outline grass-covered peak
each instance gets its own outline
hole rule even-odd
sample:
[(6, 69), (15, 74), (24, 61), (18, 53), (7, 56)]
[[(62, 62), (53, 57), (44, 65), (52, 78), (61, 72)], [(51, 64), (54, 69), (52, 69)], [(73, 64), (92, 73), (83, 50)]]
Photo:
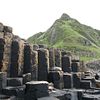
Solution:
[(99, 59), (100, 57), (100, 31), (92, 28), (92, 27), (84, 25), (79, 22), (75, 19), (72, 18), (68, 15), (64, 13), (59, 19), (57, 19), (54, 23), (47, 31), (38, 33), (34, 35), (28, 39), (29, 42), (35, 44), (45, 44), (49, 46), (49, 47), (62, 48), (63, 48), (76, 54), (80, 56), (81, 59), (86, 61), (95, 59)]

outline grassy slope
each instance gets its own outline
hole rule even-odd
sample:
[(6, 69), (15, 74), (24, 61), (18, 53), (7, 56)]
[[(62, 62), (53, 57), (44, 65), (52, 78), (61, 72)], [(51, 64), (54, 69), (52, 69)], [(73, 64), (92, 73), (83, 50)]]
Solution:
[(77, 20), (71, 18), (69, 19), (60, 19), (56, 20), (54, 24), (45, 32), (41, 32), (33, 36), (28, 39), (29, 42), (35, 44), (46, 44), (51, 47), (52, 46), (58, 48), (64, 48), (68, 50), (68, 51), (72, 51), (74, 53), (79, 55), (82, 60), (86, 61), (95, 59), (99, 59), (100, 57), (100, 31), (94, 29), (90, 27), (79, 23)]

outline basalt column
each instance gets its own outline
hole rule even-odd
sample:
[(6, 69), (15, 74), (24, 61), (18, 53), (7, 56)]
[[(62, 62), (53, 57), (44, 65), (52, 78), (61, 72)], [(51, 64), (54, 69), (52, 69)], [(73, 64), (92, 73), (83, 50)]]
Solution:
[(3, 72), (7, 72), (8, 75), (9, 73), (10, 62), (11, 50), (11, 46), (13, 35), (12, 33), (7, 32), (5, 33), (4, 34), (5, 43), (4, 48), (4, 53), (3, 62), (3, 66), (2, 70)]
[(65, 72), (71, 72), (71, 57), (70, 56), (66, 56), (66, 55), (62, 57), (62, 70)]
[(24, 41), (20, 39), (19, 40), (19, 56), (18, 63), (19, 61), (18, 70), (18, 75), (21, 76), (22, 76), (23, 72), (24, 59)]
[(4, 48), (5, 40), (2, 38), (0, 38), (0, 71), (2, 71), (3, 65), (3, 60)]
[(38, 55), (37, 51), (32, 51), (32, 68), (31, 72), (32, 76), (32, 80), (37, 80), (38, 78)]
[(49, 55), (48, 50), (44, 49), (43, 50), (42, 48), (38, 50), (38, 80), (41, 81), (42, 80), (47, 81), (48, 74), (49, 64)]
[(54, 53), (54, 49), (49, 49), (49, 66), (51, 70), (55, 65), (55, 58)]
[(25, 44), (24, 49), (24, 63), (23, 72), (24, 74), (32, 72), (31, 71), (32, 66), (31, 62), (31, 58), (32, 50), (30, 45), (29, 44)]
[(19, 61), (18, 63), (19, 55), (19, 42), (17, 40), (13, 40), (11, 46), (11, 58), (10, 71), (10, 77), (17, 77), (18, 75), (18, 65)]
[(72, 62), (71, 66), (72, 72), (79, 72), (79, 62)]
[(55, 49), (54, 51), (55, 57), (55, 66), (60, 67), (61, 67), (61, 51), (59, 49)]

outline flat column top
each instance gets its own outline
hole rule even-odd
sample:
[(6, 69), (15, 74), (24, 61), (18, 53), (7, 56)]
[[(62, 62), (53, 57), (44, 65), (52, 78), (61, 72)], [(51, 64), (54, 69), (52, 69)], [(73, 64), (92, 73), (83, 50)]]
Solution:
[(32, 85), (41, 84), (48, 84), (48, 82), (46, 81), (31, 81), (26, 83), (27, 84), (34, 84)]

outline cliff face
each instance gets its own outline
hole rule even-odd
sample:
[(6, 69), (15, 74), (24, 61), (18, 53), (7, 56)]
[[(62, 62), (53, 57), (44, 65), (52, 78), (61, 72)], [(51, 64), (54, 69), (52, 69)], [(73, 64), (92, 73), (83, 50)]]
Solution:
[(60, 17), (62, 18), (57, 19), (53, 24), (47, 31), (38, 33), (34, 35), (28, 39), (29, 42), (35, 44), (33, 43), (38, 44), (45, 44), (51, 47), (59, 48), (63, 48), (69, 51), (71, 51), (76, 54), (80, 56), (81, 60), (87, 61), (96, 59), (100, 58), (100, 31), (92, 28), (92, 27), (84, 25), (79, 22), (75, 19), (70, 17), (69, 15), (65, 14), (64, 14)]

